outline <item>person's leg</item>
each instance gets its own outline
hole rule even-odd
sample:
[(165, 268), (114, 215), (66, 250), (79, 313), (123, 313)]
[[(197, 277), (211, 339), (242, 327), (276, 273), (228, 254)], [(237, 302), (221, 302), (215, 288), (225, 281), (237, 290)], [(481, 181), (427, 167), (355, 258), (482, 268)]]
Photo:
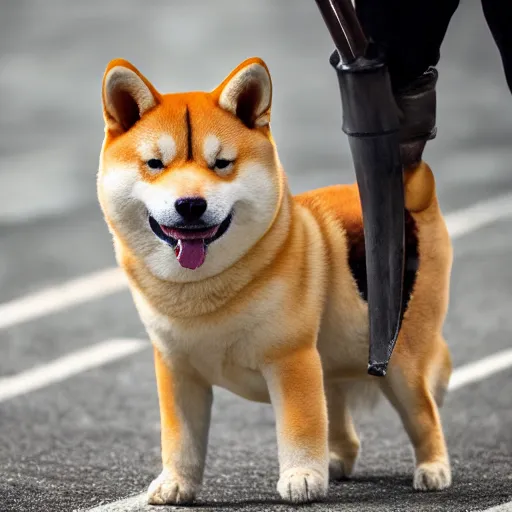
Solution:
[(435, 0), (421, 1), (399, 0), (356, 0), (356, 13), (366, 36), (384, 50), (393, 88), (400, 89), (407, 86), (421, 75), (430, 67), (436, 66), (440, 57), (440, 48), (450, 20), (458, 5), (460, 0)]
[(501, 55), (505, 74), (509, 89), (512, 93), (512, 13), (509, 3), (503, 0), (482, 0), (483, 11), (487, 22)]
[(356, 12), (365, 34), (384, 54), (389, 72), (394, 95), (400, 111), (401, 123), (401, 131), (400, 135), (402, 160), (405, 168), (411, 168), (418, 164), (421, 159), (426, 142), (435, 137), (436, 103), (435, 87), (437, 80), (437, 72), (435, 68), (440, 58), (440, 48), (451, 18), (460, 0), (433, 0), (414, 2), (407, 0), (355, 0)]

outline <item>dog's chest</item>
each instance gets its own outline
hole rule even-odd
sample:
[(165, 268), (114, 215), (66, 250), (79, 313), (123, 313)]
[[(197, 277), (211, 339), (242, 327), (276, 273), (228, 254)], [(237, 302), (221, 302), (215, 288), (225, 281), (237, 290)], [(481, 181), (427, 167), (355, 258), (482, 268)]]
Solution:
[(215, 315), (206, 315), (196, 318), (170, 318), (157, 312), (139, 295), (136, 300), (140, 315), (153, 342), (169, 357), (183, 357), (210, 383), (227, 389), (248, 399), (259, 401), (268, 401), (268, 393), (266, 384), (260, 370), (265, 354), (276, 340), (286, 340), (285, 332), (288, 328), (284, 320), (282, 307), (285, 291), (280, 283), (276, 281), (244, 303), (232, 305), (229, 311), (221, 311)]

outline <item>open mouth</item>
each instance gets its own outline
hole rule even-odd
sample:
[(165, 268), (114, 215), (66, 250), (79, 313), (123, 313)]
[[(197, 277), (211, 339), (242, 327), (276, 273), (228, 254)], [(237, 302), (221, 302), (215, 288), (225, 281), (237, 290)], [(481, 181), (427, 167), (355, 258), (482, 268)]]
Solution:
[(222, 236), (227, 230), (231, 222), (232, 214), (229, 214), (223, 222), (217, 225), (211, 226), (198, 225), (188, 226), (167, 226), (159, 224), (150, 214), (149, 219), (149, 224), (156, 236), (171, 246), (174, 250), (178, 261), (182, 267), (194, 270), (198, 268), (204, 263), (208, 246), (210, 244)]

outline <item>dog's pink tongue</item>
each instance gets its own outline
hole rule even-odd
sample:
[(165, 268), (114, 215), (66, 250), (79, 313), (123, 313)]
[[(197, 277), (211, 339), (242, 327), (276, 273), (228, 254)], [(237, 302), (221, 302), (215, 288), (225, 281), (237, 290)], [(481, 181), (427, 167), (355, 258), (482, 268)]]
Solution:
[(179, 239), (175, 251), (178, 261), (182, 267), (194, 270), (201, 266), (205, 262), (206, 247), (203, 239)]

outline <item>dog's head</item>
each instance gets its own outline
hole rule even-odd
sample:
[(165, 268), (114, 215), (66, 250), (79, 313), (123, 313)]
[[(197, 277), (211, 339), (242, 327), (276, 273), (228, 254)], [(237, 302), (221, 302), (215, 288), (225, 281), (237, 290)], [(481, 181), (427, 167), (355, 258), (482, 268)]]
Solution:
[(161, 95), (135, 67), (123, 60), (112, 61), (106, 70), (103, 82), (103, 110), (106, 127), (98, 178), (98, 193), (100, 202), (111, 230), (138, 257), (143, 259), (153, 273), (161, 278), (179, 281), (192, 281), (215, 275), (233, 264), (261, 239), (272, 224), (279, 209), (283, 190), (282, 175), (269, 127), (272, 88), (269, 72), (263, 61), (254, 58), (241, 63), (214, 91)]

